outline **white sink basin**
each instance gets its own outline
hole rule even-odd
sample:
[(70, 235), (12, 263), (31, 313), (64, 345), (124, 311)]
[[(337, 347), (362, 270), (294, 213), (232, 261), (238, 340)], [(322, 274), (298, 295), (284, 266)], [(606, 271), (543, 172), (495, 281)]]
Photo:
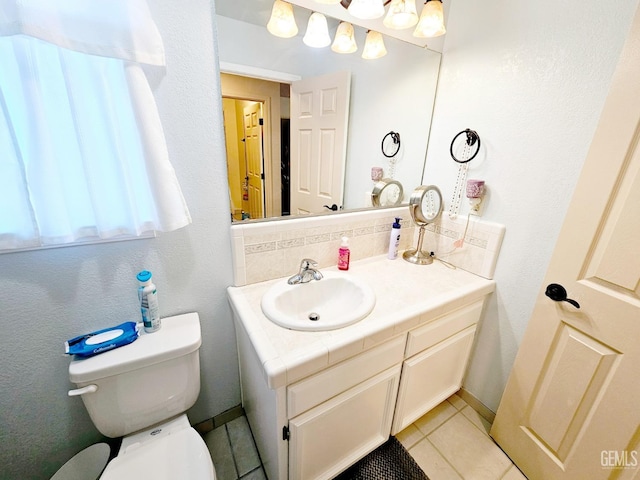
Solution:
[(366, 317), (372, 310), (376, 302), (375, 294), (369, 285), (347, 273), (329, 272), (323, 272), (324, 278), (318, 281), (314, 280), (303, 284), (289, 285), (285, 279), (275, 285), (262, 297), (261, 306), (263, 313), (272, 321), (278, 325), (292, 330), (319, 331), (338, 329), (355, 323)]

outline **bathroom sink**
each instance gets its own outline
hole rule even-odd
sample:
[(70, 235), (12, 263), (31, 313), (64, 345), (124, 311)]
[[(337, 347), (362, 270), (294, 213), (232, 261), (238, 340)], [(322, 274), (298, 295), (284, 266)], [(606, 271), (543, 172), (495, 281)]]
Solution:
[(261, 308), (266, 317), (278, 325), (292, 330), (315, 331), (323, 331), (341, 328), (355, 323), (366, 317), (372, 310), (376, 302), (375, 294), (368, 284), (346, 273), (332, 272), (323, 272), (324, 278), (303, 284), (289, 285), (286, 280), (280, 281), (264, 294), (261, 303)]

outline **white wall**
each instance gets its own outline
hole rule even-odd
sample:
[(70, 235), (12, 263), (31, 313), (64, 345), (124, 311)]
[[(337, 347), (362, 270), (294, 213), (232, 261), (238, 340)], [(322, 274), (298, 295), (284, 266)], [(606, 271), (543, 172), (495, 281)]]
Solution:
[(468, 390), (495, 412), (516, 353), (531, 313), (578, 175), (588, 150), (620, 51), (638, 1), (630, 0), (604, 3), (594, 0), (518, 2), (499, 0), (492, 2), (452, 1), (433, 127), (427, 158), (425, 183), (434, 183), (440, 187), (449, 206), (458, 167), (449, 157), (449, 145), (454, 135), (465, 128), (476, 129), (482, 140), (481, 153), (470, 164), (469, 178), (483, 178), (490, 192), (484, 215), (485, 219), (506, 224), (506, 233), (496, 271), (497, 290), (487, 310), (465, 385)]
[(188, 413), (192, 422), (202, 421), (240, 403), (234, 331), (225, 288), (232, 283), (229, 206), (227, 194), (219, 82), (215, 69), (211, 6), (209, 0), (156, 0), (148, 2), (165, 43), (168, 72), (155, 93), (171, 159), (193, 218), (193, 225), (152, 239), (0, 255), (0, 445), (0, 479), (47, 479), (71, 456), (100, 438), (87, 415), (80, 398), (68, 398), (68, 358), (63, 355), (63, 342), (73, 336), (138, 318), (135, 273), (144, 268), (151, 270), (158, 288), (161, 314), (165, 316), (192, 311), (200, 313), (203, 337), (201, 352), (202, 388), (198, 404)]

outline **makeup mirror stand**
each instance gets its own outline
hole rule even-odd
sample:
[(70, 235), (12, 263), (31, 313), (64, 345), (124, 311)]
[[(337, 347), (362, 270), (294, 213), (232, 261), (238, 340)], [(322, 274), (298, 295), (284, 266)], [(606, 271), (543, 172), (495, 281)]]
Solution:
[(433, 263), (433, 257), (430, 252), (423, 252), (422, 248), (425, 230), (426, 225), (436, 220), (441, 214), (443, 206), (441, 192), (436, 186), (430, 185), (431, 186), (420, 185), (412, 194), (410, 198), (409, 205), (410, 212), (414, 223), (420, 227), (419, 232), (417, 246), (415, 249), (408, 250), (403, 253), (403, 259), (411, 263), (418, 265), (427, 265)]

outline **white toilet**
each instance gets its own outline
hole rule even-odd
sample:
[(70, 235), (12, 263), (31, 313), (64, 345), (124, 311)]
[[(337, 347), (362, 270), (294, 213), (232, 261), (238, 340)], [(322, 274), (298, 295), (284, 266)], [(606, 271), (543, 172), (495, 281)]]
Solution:
[(101, 433), (111, 438), (124, 437), (118, 455), (109, 463), (101, 476), (101, 480), (138, 480), (142, 478), (165, 479), (215, 480), (216, 475), (207, 446), (200, 436), (190, 425), (185, 412), (196, 402), (200, 389), (199, 352), (201, 337), (199, 318), (197, 312), (162, 319), (162, 329), (151, 334), (142, 333), (134, 343), (86, 359), (72, 360), (69, 367), (70, 380), (77, 385), (78, 389), (70, 391), (69, 395), (81, 395), (92, 421)]

